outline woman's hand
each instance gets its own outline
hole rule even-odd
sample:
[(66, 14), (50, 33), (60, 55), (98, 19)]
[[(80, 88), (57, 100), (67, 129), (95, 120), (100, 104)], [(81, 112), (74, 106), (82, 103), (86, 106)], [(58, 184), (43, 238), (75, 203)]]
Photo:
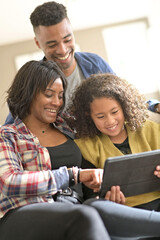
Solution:
[(156, 165), (156, 170), (154, 171), (154, 175), (158, 177), (159, 179), (160, 177), (160, 165), (158, 165), (157, 167)]
[(105, 199), (108, 200), (121, 204), (125, 204), (126, 200), (124, 194), (120, 191), (120, 187), (118, 186), (112, 186), (110, 191), (107, 192), (105, 196)]
[(84, 182), (82, 183), (84, 184), (89, 188), (93, 189), (94, 192), (98, 192), (100, 189), (102, 181), (103, 173), (103, 169), (84, 169), (80, 171), (80, 175), (79, 178), (80, 182)]

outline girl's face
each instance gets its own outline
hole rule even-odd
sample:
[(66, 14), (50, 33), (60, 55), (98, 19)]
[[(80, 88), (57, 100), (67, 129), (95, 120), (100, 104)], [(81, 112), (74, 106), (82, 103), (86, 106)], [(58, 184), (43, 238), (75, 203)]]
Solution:
[(98, 98), (93, 100), (94, 101), (90, 104), (91, 116), (91, 117), (95, 125), (100, 132), (104, 134), (109, 136), (112, 142), (117, 143), (121, 142), (121, 141), (125, 140), (124, 137), (126, 138), (126, 131), (124, 127), (124, 114), (122, 108), (120, 104), (116, 99), (103, 97), (102, 98)]
[(63, 104), (63, 97), (64, 91), (62, 81), (60, 78), (57, 78), (52, 85), (50, 83), (47, 87), (45, 91), (46, 92), (41, 92), (37, 94), (37, 95), (33, 101), (30, 108), (30, 116), (32, 119), (33, 120), (38, 121), (44, 123), (52, 123), (56, 121), (56, 118), (59, 111)]

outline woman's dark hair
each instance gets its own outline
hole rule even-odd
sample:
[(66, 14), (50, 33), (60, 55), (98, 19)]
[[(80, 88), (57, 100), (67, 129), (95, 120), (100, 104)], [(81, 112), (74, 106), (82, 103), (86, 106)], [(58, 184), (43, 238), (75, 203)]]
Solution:
[(147, 105), (144, 96), (140, 94), (138, 90), (135, 87), (125, 80), (118, 77), (112, 74), (106, 73), (102, 74), (94, 74), (84, 81), (82, 83), (75, 91), (73, 95), (71, 103), (68, 107), (68, 111), (70, 118), (66, 119), (68, 124), (76, 131), (77, 138), (90, 137), (94, 137), (97, 135), (101, 134), (95, 125), (91, 118), (90, 109), (90, 105), (94, 99), (104, 97), (114, 99), (118, 101), (122, 107), (125, 118), (125, 120), (128, 124), (131, 130), (135, 131), (142, 126), (148, 116)]
[[(30, 61), (24, 64), (17, 73), (10, 87), (7, 92), (7, 101), (9, 108), (10, 111), (13, 117), (19, 117), (20, 119), (24, 119), (29, 113), (31, 104), (36, 95), (40, 92), (44, 92), (49, 83), (53, 83), (57, 78), (61, 78), (63, 85), (64, 91), (65, 93), (66, 87), (66, 79), (63, 73), (54, 61), (46, 61), (40, 60), (42, 61)], [(63, 97), (64, 104), (62, 105), (64, 106), (65, 102), (65, 98)]]

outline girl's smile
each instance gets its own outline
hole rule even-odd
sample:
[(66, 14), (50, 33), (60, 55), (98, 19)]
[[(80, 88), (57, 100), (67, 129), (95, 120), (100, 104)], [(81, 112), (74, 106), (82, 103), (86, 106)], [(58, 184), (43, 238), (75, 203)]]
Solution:
[(91, 117), (95, 125), (100, 132), (109, 136), (112, 142), (116, 143), (120, 143), (124, 141), (127, 136), (126, 130), (125, 130), (124, 126), (124, 122), (125, 120), (122, 108), (118, 101), (112, 98), (100, 97), (102, 98), (97, 98), (93, 100), (93, 101), (90, 105), (91, 113)]

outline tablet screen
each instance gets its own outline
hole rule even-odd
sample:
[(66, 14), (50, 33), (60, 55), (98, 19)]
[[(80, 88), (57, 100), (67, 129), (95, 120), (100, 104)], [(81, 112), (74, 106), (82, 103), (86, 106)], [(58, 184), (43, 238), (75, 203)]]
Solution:
[(134, 154), (130, 154), (122, 156), (108, 158), (105, 162), (104, 169), (103, 180), (100, 193), (100, 197), (105, 197), (106, 192), (110, 190), (111, 186), (115, 186), (119, 185), (123, 194), (127, 197), (159, 190), (160, 190), (160, 178), (154, 176), (154, 171), (157, 165), (160, 165), (160, 150), (154, 150), (152, 151), (145, 152)]

